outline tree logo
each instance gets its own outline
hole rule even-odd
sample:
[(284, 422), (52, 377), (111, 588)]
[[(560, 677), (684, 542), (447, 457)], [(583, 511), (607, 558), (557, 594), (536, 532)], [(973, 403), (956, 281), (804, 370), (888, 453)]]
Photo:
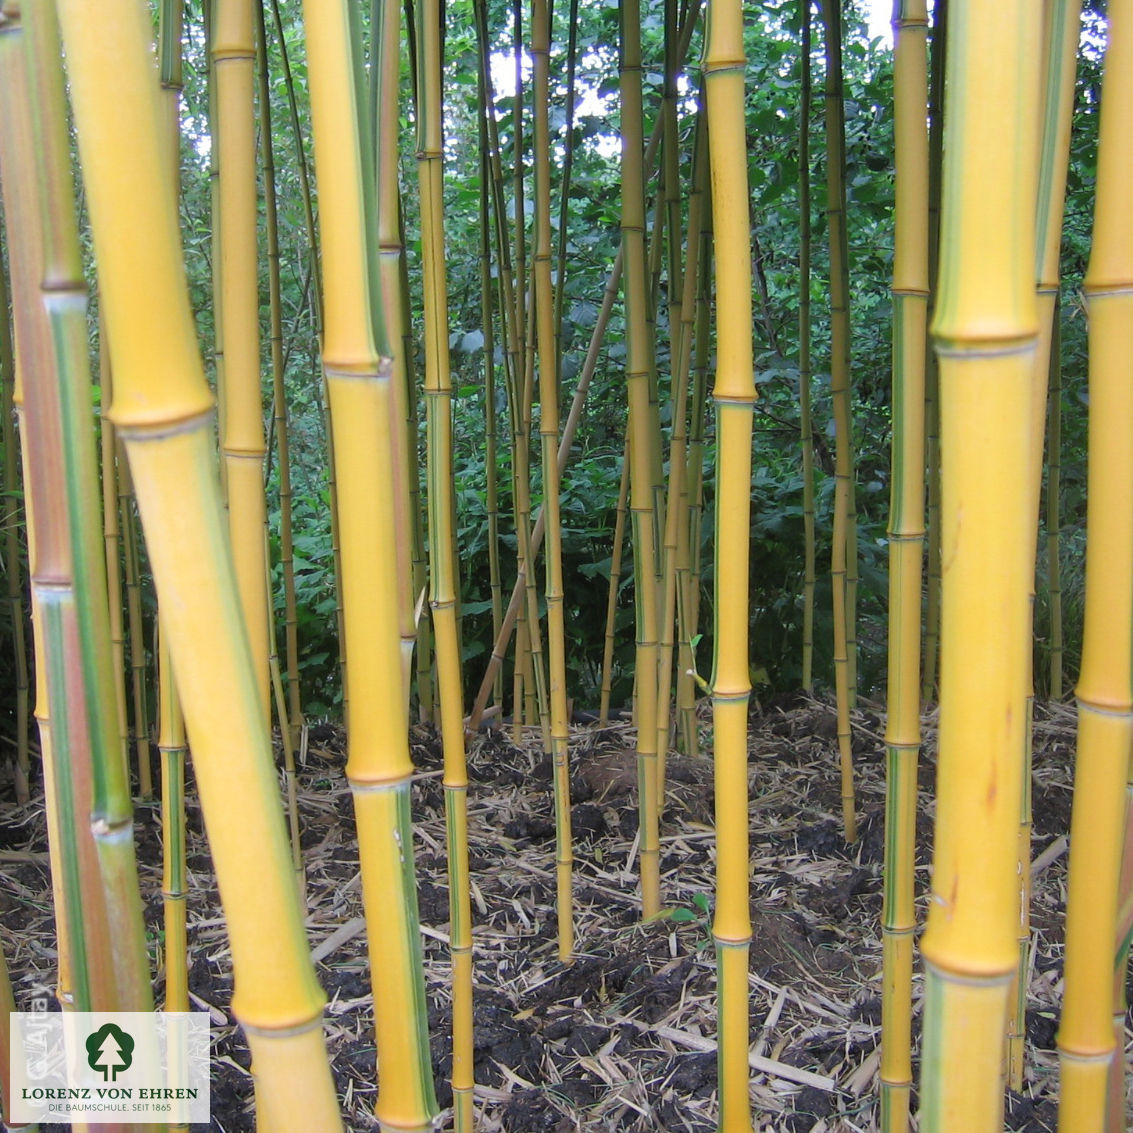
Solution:
[(86, 1038), (87, 1059), (88, 1065), (94, 1070), (101, 1072), (105, 1081), (112, 1082), (116, 1081), (118, 1072), (126, 1070), (132, 1065), (133, 1058), (134, 1040), (131, 1035), (112, 1023), (107, 1023)]

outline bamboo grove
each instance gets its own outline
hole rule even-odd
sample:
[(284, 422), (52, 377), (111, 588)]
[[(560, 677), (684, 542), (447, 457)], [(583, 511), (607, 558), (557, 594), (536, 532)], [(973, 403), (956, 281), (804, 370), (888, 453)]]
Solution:
[[(59, 1001), (65, 1010), (154, 1009), (134, 841), (135, 801), (161, 800), (164, 1008), (189, 1010), (186, 782), (200, 799), (231, 952), (236, 1016), (251, 1052), (259, 1129), (343, 1129), (305, 917), (307, 895), (295, 779), (309, 736), (302, 695), (302, 513), (297, 507), (295, 358), (309, 361), (303, 397), (317, 406), (333, 554), (333, 626), (375, 1019), (378, 1125), (402, 1133), (438, 1127), (414, 855), (412, 725), (435, 725), (443, 753), (451, 979), (452, 1129), (477, 1129), (475, 842), (470, 846), (468, 739), (488, 722), (543, 751), (552, 770), (557, 963), (569, 966), (579, 950), (571, 808), (575, 679), (565, 506), (593, 400), (614, 390), (620, 428), (608, 512), (617, 514), (599, 599), (605, 639), (590, 641), (600, 724), (616, 716), (615, 682), (628, 683), (637, 783), (637, 905), (643, 921), (666, 918), (666, 767), (674, 752), (711, 762), (714, 787), (717, 1126), (722, 1133), (762, 1129), (752, 1106), (750, 804), (760, 778), (748, 744), (752, 693), (763, 672), (750, 633), (761, 583), (751, 557), (761, 336), (774, 337), (754, 223), (747, 57), (766, 24), (739, 0), (619, 0), (615, 54), (580, 41), (587, 0), (515, 4), (308, 0), (293, 13), (275, 0), (160, 1), (6, 0), (0, 4), (0, 344), (6, 589), (15, 734), (10, 769), (19, 806), (42, 794), (50, 845)], [(1037, 686), (1058, 700), (1070, 667), (1058, 539), (1062, 433), (1061, 262), (1082, 1), (894, 0), (890, 168), (894, 171), (888, 557), (882, 1009), (877, 1129), (985, 1133), (1004, 1128), (1005, 1090), (1023, 1088), (1031, 936), (1031, 732)], [(1133, 1), (1108, 0), (1092, 242), (1081, 298), (1090, 347), (1085, 582), (1059, 1061), (1063, 1133), (1125, 1129), (1125, 973), (1133, 921), (1133, 374), (1133, 224), (1122, 196), (1133, 175)], [(791, 294), (798, 404), (800, 686), (833, 690), (844, 839), (858, 840), (852, 707), (873, 692), (860, 654), (862, 570), (855, 435), (852, 201), (845, 74), (849, 4), (784, 0), (775, 15), (797, 31), (776, 114), (795, 138), (798, 261)], [(583, 351), (567, 331), (568, 282), (583, 257), (569, 225), (590, 192), (574, 152), (596, 130), (607, 130), (618, 187)], [(468, 608), (456, 462), (462, 420), (475, 409), (480, 421), (489, 600)], [(915, 846), (922, 722), (935, 701), (939, 714), (931, 890), (918, 902)], [(207, 299), (186, 276), (182, 200), (190, 176), (209, 200)], [(463, 386), (452, 279), (457, 260), (474, 276), (479, 370), (473, 395)], [(462, 149), (449, 110), (454, 42), (475, 62), (458, 80), (474, 91)], [(1034, 652), (1044, 482), (1049, 646), (1041, 673)], [(457, 245), (445, 223), (454, 184), (475, 197), (475, 246)], [(579, 126), (596, 58), (617, 124)], [(205, 120), (185, 108), (186, 46), (206, 71)], [(290, 254), (303, 285), (300, 311), (285, 311), (282, 277)], [(832, 458), (814, 425), (818, 396), (830, 404)], [(467, 650), (469, 627), (480, 617), (491, 648)], [(698, 675), (700, 639), (712, 642), (711, 676)], [(817, 554), (822, 519), (830, 523), (828, 571)], [(150, 777), (151, 729), (161, 782)]]

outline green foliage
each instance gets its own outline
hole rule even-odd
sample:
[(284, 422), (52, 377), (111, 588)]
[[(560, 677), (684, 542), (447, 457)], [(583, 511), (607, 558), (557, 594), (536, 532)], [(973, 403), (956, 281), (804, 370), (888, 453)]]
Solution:
[[(798, 397), (798, 0), (758, 0), (746, 20), (748, 140), (751, 187), (757, 383), (751, 522), (751, 660), (775, 690), (797, 688), (801, 674), (803, 526)], [(885, 669), (892, 239), (892, 63), (888, 49), (866, 35), (860, 4), (848, 3), (845, 56), (847, 155), (859, 564), (859, 672), (863, 692), (881, 692)], [(503, 387), (501, 336), (496, 329), (498, 467), (487, 469), (484, 448), (484, 338), (480, 312), (478, 108), (471, 0), (454, 0), (447, 12), (445, 217), (453, 378), (457, 509), (466, 695), (477, 689), (492, 641), (486, 475), (497, 475), (504, 602), (515, 579), (509, 411)], [(334, 714), (341, 704), (325, 431), (318, 365), (318, 328), (299, 169), (275, 31), (269, 18), (272, 124), (280, 214), (282, 295), (293, 488), (295, 565), (303, 704), (308, 715)], [(552, 192), (556, 194), (568, 140), (573, 147), (561, 353), (564, 401), (573, 393), (619, 241), (618, 10), (615, 0), (581, 0), (574, 133), (566, 138), (566, 5), (556, 5), (551, 58)], [(617, 492), (625, 431), (624, 318), (618, 300), (561, 490), (569, 693), (581, 707), (597, 703)], [(1089, 253), (1103, 21), (1093, 2), (1087, 4), (1064, 238), (1062, 556), (1068, 680), (1072, 680), (1080, 631), (1085, 482), (1085, 319), (1076, 295)], [(833, 496), (825, 194), (820, 97), (811, 120), (813, 253), (811, 302), (814, 351), (813, 401), (818, 563), (815, 672), (820, 682), (833, 679), (829, 544)], [(213, 349), (210, 147), (201, 0), (187, 5), (181, 204), (186, 266), (203, 352), (211, 370)], [(531, 166), (531, 107), (524, 108), (523, 149), (516, 153), (511, 8), (493, 0), (488, 11), (507, 207), (514, 210), (510, 172), (517, 160)], [(710, 407), (706, 421), (701, 620), (696, 637), (702, 669), (711, 655), (714, 422)], [(629, 703), (633, 680), (632, 548), (628, 539), (618, 588), (613, 706)], [(422, 363), (419, 226), (411, 145), (403, 145), (402, 184), (418, 367)], [(659, 3), (642, 15), (646, 119), (651, 122), (659, 107), (664, 30)], [(679, 100), (683, 193), (687, 196), (701, 39), (695, 32)], [(309, 145), (303, 36), (297, 7), (283, 5), (284, 30), (305, 143)], [(671, 419), (666, 280), (662, 275), (655, 315), (662, 420)], [(281, 649), (284, 611), (279, 546), (278, 474), (272, 458), (268, 478), (273, 584)], [(1041, 675), (1046, 628), (1045, 568), (1040, 565), (1037, 612)], [(413, 136), (408, 53), (404, 51), (402, 121), (406, 137)], [(533, 447), (533, 506), (541, 502), (537, 439)], [(815, 83), (822, 82), (821, 41), (815, 37)], [(265, 340), (265, 410), (270, 399)]]

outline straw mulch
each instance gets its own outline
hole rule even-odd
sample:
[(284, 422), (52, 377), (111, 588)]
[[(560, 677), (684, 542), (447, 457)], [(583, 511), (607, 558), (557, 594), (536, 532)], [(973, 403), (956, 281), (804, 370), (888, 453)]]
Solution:
[[(679, 918), (639, 923), (633, 733), (628, 724), (577, 726), (571, 744), (577, 955), (567, 968), (556, 962), (550, 763), (534, 733), (516, 747), (506, 731), (483, 731), (470, 742), (470, 820), (475, 936), (477, 1128), (487, 1133), (590, 1130), (708, 1133), (717, 1127), (714, 964), (707, 905), (713, 891), (712, 777), (710, 760), (671, 755), (662, 836), (662, 892)], [(752, 940), (749, 980), (753, 1067), (751, 1093), (756, 1130), (799, 1132), (875, 1130), (880, 1004), (880, 928), (884, 793), (884, 724), (878, 712), (865, 707), (855, 715), (854, 743), (861, 839), (848, 848), (841, 837), (834, 715), (827, 703), (796, 698), (779, 706), (753, 706), (750, 755)], [(311, 727), (299, 790), (312, 946), (328, 997), (327, 1032), (348, 1130), (377, 1130), (375, 1053), (352, 802), (343, 772), (345, 740), (340, 728)], [(1034, 949), (1027, 1023), (1027, 1078), (1024, 1094), (1009, 1097), (1007, 1129), (1054, 1130), (1057, 1089), (1056, 1023), (1061, 981), (1066, 836), (1070, 812), (1074, 714), (1068, 707), (1048, 704), (1035, 712)], [(200, 816), (189, 792), (190, 984), (196, 1008), (210, 1011), (214, 1022), (213, 1129), (233, 1133), (254, 1129), (247, 1050), (229, 1011), (230, 961)], [(0, 854), (0, 934), (20, 1007), (54, 976), (53, 927), (41, 805), (7, 810)], [(433, 1057), (441, 1106), (450, 1104), (446, 930), (448, 917), (440, 743), (430, 729), (413, 732), (418, 876), (428, 979)], [(160, 968), (160, 842), (157, 812), (139, 810), (138, 845), (147, 916)], [(934, 728), (929, 719), (922, 763), (918, 861), (922, 899), (930, 861)]]

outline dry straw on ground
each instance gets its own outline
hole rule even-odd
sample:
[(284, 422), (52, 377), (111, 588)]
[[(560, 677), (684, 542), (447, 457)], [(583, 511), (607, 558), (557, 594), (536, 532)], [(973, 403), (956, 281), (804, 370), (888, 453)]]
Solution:
[[(662, 886), (667, 907), (685, 911), (643, 926), (638, 917), (636, 775), (631, 728), (577, 726), (571, 737), (577, 959), (565, 969), (556, 959), (550, 765), (535, 734), (520, 748), (499, 731), (484, 731), (470, 744), (470, 826), (475, 948), (477, 1127), (487, 1133), (598, 1131), (711, 1133), (716, 1117), (714, 962), (706, 908), (713, 888), (711, 761), (672, 755), (662, 831)], [(861, 840), (852, 848), (841, 841), (834, 713), (824, 702), (800, 699), (753, 710), (750, 753), (752, 942), (749, 983), (753, 1106), (758, 1130), (827, 1133), (874, 1130), (878, 1056), (884, 723), (877, 711), (863, 706), (854, 718)], [(308, 898), (308, 930), (328, 999), (327, 1024), (335, 1074), (349, 1130), (374, 1130), (375, 1062), (353, 811), (343, 772), (344, 735), (322, 724), (311, 728), (300, 793)], [(1027, 1073), (1024, 1093), (1008, 1098), (1008, 1130), (1054, 1130), (1058, 1072), (1054, 1040), (1061, 986), (1066, 836), (1070, 816), (1074, 712), (1062, 704), (1039, 706), (1035, 724), (1034, 948), (1027, 1022)], [(190, 987), (196, 1008), (210, 1010), (214, 1023), (213, 1129), (231, 1133), (254, 1129), (246, 1048), (228, 1008), (231, 986), (229, 957), (199, 811), (190, 800)], [(20, 1008), (54, 978), (54, 930), (41, 804), (7, 810), (0, 836), (0, 934)], [(442, 1104), (448, 1104), (447, 896), (440, 746), (429, 729), (413, 730), (417, 855), (434, 1062)], [(139, 812), (139, 856), (153, 946), (160, 960), (160, 835), (156, 811)], [(918, 827), (918, 883), (923, 896), (930, 858), (934, 730), (927, 720)]]

